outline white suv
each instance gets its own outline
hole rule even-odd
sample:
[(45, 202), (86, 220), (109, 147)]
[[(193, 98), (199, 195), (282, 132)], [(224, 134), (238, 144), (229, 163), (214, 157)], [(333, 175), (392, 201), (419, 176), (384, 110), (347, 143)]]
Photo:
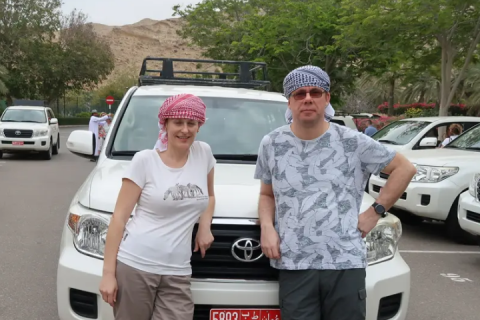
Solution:
[(60, 140), (58, 122), (54, 115), (53, 111), (49, 107), (27, 106), (12, 106), (5, 109), (0, 119), (0, 158), (6, 153), (21, 153), (40, 152), (45, 160), (50, 160), (57, 153), (60, 148)]
[[(417, 167), (417, 172), (405, 191), (394, 205), (394, 208), (399, 209), (411, 214), (406, 216), (406, 221), (417, 223), (426, 220), (444, 221), (446, 226), (446, 234), (452, 239), (460, 243), (470, 244), (477, 241), (469, 233), (464, 231), (459, 224), (458, 215), (459, 196), (468, 189), (471, 177), (478, 171), (480, 160), (480, 123), (466, 131), (442, 149), (406, 151), (402, 153)], [(374, 198), (378, 198), (380, 191), (389, 179), (389, 175), (381, 173), (377, 176), (371, 175), (369, 182), (369, 192)]]
[[(66, 219), (61, 241), (57, 278), (57, 299), (59, 318), (63, 320), (97, 319), (106, 320), (114, 319), (112, 308), (104, 302), (99, 294), (99, 285), (102, 275), (104, 246), (108, 226), (121, 185), (121, 176), (137, 150), (152, 149), (158, 136), (157, 114), (160, 106), (167, 97), (180, 93), (189, 93), (200, 96), (207, 106), (207, 120), (197, 137), (210, 145), (217, 160), (215, 171), (215, 183), (216, 205), (212, 227), (215, 240), (203, 259), (197, 252), (192, 254), (192, 291), (195, 304), (194, 319), (216, 320), (225, 319), (251, 319), (242, 315), (252, 310), (279, 308), (277, 274), (259, 248), (260, 231), (257, 211), (260, 183), (253, 178), (258, 148), (263, 136), (278, 127), (285, 125), (286, 100), (281, 94), (249, 89), (174, 84), (176, 85), (151, 85), (130, 88), (121, 102), (108, 133), (96, 167), (89, 175), (72, 200)], [(383, 319), (402, 320), (406, 318), (410, 293), (410, 269), (401, 256), (397, 248), (402, 232), (400, 220), (391, 214), (379, 221), (378, 225), (366, 238), (368, 252), (367, 285), (367, 319)], [(71, 133), (66, 147), (75, 154), (92, 159), (95, 141), (91, 132), (78, 130)], [(360, 210), (366, 210), (373, 202), (373, 198), (365, 194)]]
[(458, 216), (460, 227), (464, 230), (477, 237), (477, 242), (480, 246), (480, 171), (472, 176), (468, 190), (464, 192), (460, 195), (458, 209)]

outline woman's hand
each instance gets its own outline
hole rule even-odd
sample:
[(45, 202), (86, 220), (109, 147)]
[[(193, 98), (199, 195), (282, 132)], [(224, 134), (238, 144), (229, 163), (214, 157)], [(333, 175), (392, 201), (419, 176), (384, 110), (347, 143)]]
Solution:
[(197, 232), (195, 241), (195, 245), (194, 252), (197, 252), (200, 248), (202, 259), (205, 255), (205, 251), (209, 249), (214, 240), (214, 238), (211, 232), (210, 226), (206, 227), (203, 227), (200, 225)]
[(100, 292), (104, 301), (109, 304), (113, 307), (115, 302), (116, 302), (116, 298), (118, 290), (117, 281), (114, 275), (112, 274), (104, 274), (101, 281), (100, 286)]

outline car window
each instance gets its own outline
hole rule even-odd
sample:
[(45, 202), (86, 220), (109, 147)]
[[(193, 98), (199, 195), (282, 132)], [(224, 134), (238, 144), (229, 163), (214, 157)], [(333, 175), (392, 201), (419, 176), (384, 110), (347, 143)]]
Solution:
[(460, 135), (460, 136), (444, 147), (446, 148), (458, 148), (462, 149), (480, 151), (480, 125), (477, 125), (469, 130)]
[(396, 145), (404, 145), (408, 143), (415, 137), (425, 128), (430, 124), (430, 122), (424, 121), (405, 121), (397, 121), (392, 123), (378, 131), (371, 137), (376, 140), (381, 142), (390, 143)]
[[(214, 154), (251, 154), (256, 155), (262, 138), (267, 134), (277, 128), (286, 125), (285, 114), (287, 103), (283, 102), (211, 97), (201, 97), (207, 106), (206, 123), (201, 127), (196, 139), (208, 143), (211, 147)], [(121, 120), (113, 142), (112, 152), (135, 151), (153, 148), (157, 140), (159, 132), (158, 123), (158, 110), (167, 97), (163, 96), (134, 96), (130, 101)]]
[(39, 123), (43, 123), (47, 122), (47, 119), (44, 110), (40, 110), (18, 109), (6, 109), (0, 121), (7, 122), (26, 122)]
[(343, 120), (335, 119), (331, 119), (331, 122), (344, 126), (345, 126), (345, 122)]

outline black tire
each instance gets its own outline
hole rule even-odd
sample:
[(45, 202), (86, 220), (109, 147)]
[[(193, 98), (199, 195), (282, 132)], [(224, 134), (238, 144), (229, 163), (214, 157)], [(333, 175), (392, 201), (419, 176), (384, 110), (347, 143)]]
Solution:
[(53, 147), (52, 153), (53, 155), (57, 155), (60, 147), (59, 146), (59, 136), (58, 135), (57, 140), (56, 144)]
[(1, 151), (0, 151), (0, 158), (1, 160), (3, 156), (3, 152)]
[(42, 156), (44, 160), (51, 160), (53, 155), (53, 142), (54, 141), (50, 140), (50, 146), (48, 151), (42, 152)]
[(446, 232), (447, 236), (452, 240), (460, 244), (469, 245), (477, 245), (478, 243), (476, 237), (462, 229), (459, 223), (458, 218), (458, 207), (459, 195), (452, 205), (448, 216), (445, 222)]

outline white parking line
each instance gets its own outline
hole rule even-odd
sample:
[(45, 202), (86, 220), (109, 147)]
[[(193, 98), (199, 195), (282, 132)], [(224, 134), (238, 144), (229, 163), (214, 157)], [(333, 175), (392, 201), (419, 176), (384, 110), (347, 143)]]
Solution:
[(420, 250), (399, 250), (400, 253), (427, 253), (446, 254), (480, 254), (480, 251), (438, 251)]

